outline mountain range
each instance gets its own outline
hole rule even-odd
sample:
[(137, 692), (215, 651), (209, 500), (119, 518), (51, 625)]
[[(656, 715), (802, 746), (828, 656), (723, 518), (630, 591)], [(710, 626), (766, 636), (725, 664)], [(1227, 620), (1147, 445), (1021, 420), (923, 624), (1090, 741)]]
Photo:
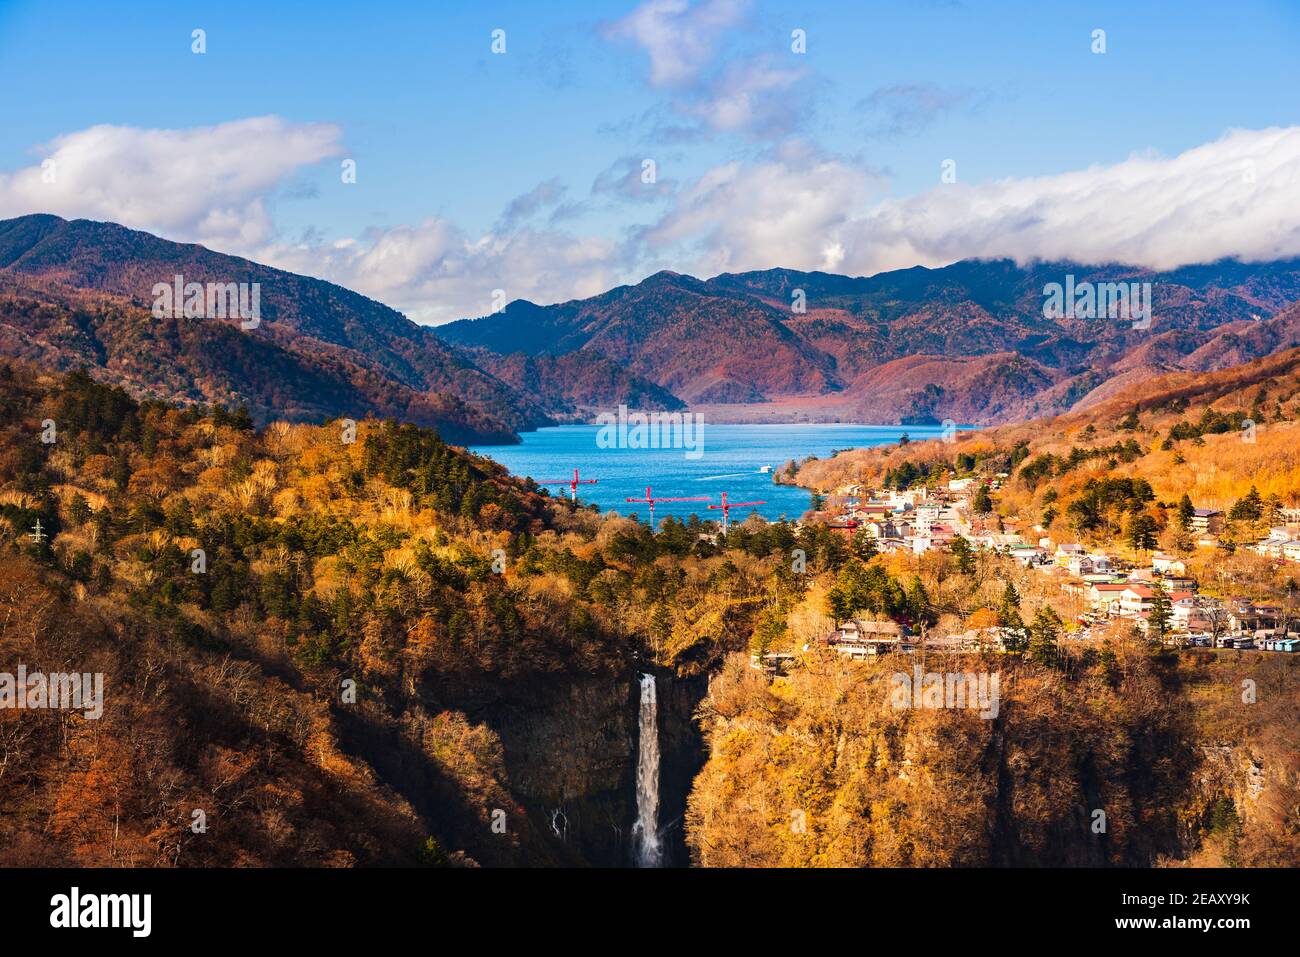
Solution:
[[(337, 285), (112, 224), (37, 214), (0, 222), (0, 352), (64, 371), (81, 367), (141, 398), (247, 406), (255, 421), (390, 417), (437, 428), (450, 442), (511, 442), (521, 431), (566, 421), (589, 421), (596, 412), (622, 404), (641, 409), (696, 409), (719, 421), (958, 422), (983, 426), (1083, 409), (1156, 374), (1218, 370), (1300, 344), (1300, 259), (1250, 264), (1228, 261), (1156, 273), (1124, 266), (970, 260), (935, 269), (916, 267), (862, 278), (779, 269), (721, 275), (705, 280), (666, 271), (590, 298), (543, 306), (519, 299), (496, 314), (428, 329), (398, 311)], [(1150, 329), (1135, 329), (1127, 319), (1054, 319), (1044, 316), (1044, 286), (1073, 281), (1152, 283), (1154, 306)], [(241, 329), (239, 318), (159, 318), (151, 312), (154, 286), (178, 275), (187, 283), (259, 283), (262, 321), (255, 329)]]
[[(518, 300), (495, 315), (452, 323), (435, 330), (448, 343), (483, 350), (505, 341), (523, 357), (597, 353), (720, 420), (850, 420), (885, 423), (953, 420), (982, 425), (1059, 413), (1100, 400), (1127, 382), (1176, 370), (1208, 371), (1244, 362), (1300, 342), (1300, 260), (1247, 264), (1231, 261), (1158, 273), (1121, 266), (1089, 266), (1065, 262), (1019, 266), (1008, 260), (970, 260), (937, 269), (918, 267), (862, 278), (776, 269), (698, 279), (666, 271), (595, 297), (545, 307)], [(1151, 328), (1136, 330), (1128, 319), (1051, 319), (1044, 316), (1044, 287), (1069, 276), (1077, 283), (1151, 283), (1154, 302)]]
[[(34, 215), (0, 222), (0, 351), (61, 370), (84, 366), (138, 396), (194, 402), (244, 404), (259, 423), (276, 417), (300, 422), (337, 417), (385, 416), (436, 427), (451, 441), (516, 441), (518, 431), (552, 423), (535, 403), (393, 309), (344, 288), (191, 245), (178, 244), (113, 224)], [(155, 283), (171, 284), (178, 273), (186, 283), (259, 283), (261, 320), (256, 329), (241, 330), (239, 319), (156, 317), (151, 310)]]

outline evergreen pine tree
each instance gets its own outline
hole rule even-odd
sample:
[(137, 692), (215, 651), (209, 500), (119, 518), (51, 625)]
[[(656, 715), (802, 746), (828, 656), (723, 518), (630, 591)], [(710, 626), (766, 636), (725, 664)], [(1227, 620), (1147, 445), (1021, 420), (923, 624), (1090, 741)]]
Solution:
[(1063, 622), (1051, 607), (1044, 606), (1037, 614), (1029, 629), (1028, 655), (1030, 659), (1046, 667), (1054, 667), (1058, 664), (1059, 654), (1059, 641)]
[(1154, 595), (1148, 620), (1149, 626), (1148, 636), (1156, 640), (1163, 640), (1168, 633), (1172, 614), (1172, 608), (1168, 597), (1161, 585), (1157, 584), (1154, 587)]

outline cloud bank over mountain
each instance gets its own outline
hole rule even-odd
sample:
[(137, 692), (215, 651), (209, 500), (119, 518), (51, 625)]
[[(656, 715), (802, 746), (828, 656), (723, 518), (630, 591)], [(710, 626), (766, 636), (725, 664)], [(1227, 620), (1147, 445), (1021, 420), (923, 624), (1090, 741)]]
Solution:
[[(1118, 261), (1162, 270), (1231, 256), (1252, 262), (1300, 255), (1300, 127), (1236, 131), (1172, 157), (1139, 153), (1121, 162), (1047, 176), (967, 183), (960, 178), (907, 197), (890, 197), (885, 177), (843, 157), (826, 156), (805, 142), (787, 140), (751, 161), (731, 161), (667, 188), (653, 182), (652, 221), (621, 236), (582, 234), (539, 217), (565, 196), (552, 180), (508, 202), (492, 228), (477, 232), (436, 215), (333, 240), (286, 241), (274, 225), (275, 194), (304, 170), (342, 154), (342, 132), (329, 124), (295, 124), (277, 117), (259, 117), (203, 128), (162, 130), (99, 126), (61, 136), (47, 149), (48, 162), (0, 174), (0, 216), (49, 211), (68, 217), (110, 220), (338, 282), (403, 309), (420, 321), (435, 323), (489, 312), (497, 289), (509, 300), (525, 298), (544, 303), (584, 297), (665, 267), (701, 275), (778, 267), (866, 274), (914, 265), (940, 266), (965, 258), (1066, 259), (1088, 263)], [(594, 183), (591, 195), (618, 201), (638, 184), (634, 177), (617, 193)]]

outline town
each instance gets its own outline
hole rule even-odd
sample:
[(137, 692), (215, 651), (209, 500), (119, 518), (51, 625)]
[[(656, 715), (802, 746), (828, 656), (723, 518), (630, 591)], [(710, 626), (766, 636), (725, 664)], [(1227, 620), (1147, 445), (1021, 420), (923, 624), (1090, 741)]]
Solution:
[[(1182, 559), (1152, 547), (1146, 560), (1121, 557), (1117, 549), (1089, 548), (1076, 542), (1052, 540), (1040, 527), (991, 514), (989, 495), (998, 491), (1009, 476), (1000, 472), (991, 478), (959, 478), (939, 487), (873, 488), (858, 484), (842, 485), (820, 499), (820, 507), (806, 517), (851, 540), (864, 536), (878, 555), (902, 552), (920, 555), (933, 551), (992, 552), (1008, 557), (1059, 589), (1060, 606), (1070, 611), (1063, 633), (1067, 639), (1086, 642), (1117, 621), (1129, 623), (1141, 633), (1167, 647), (1234, 649), (1289, 653), (1300, 652), (1300, 617), (1295, 609), (1234, 594), (1206, 596)], [(910, 652), (921, 648), (957, 651), (1007, 651), (1016, 645), (1001, 622), (982, 620), (978, 612), (967, 620), (968, 630), (944, 635), (919, 634), (905, 623), (856, 619), (840, 620), (823, 642), (849, 658), (864, 659), (892, 651)], [(1281, 563), (1300, 563), (1300, 508), (1280, 508), (1280, 521), (1265, 538), (1246, 546), (1251, 552)], [(1218, 549), (1226, 516), (1218, 510), (1190, 507), (1183, 519), (1195, 549)], [(782, 668), (791, 654), (765, 654), (762, 666), (755, 657), (754, 667), (772, 671)]]

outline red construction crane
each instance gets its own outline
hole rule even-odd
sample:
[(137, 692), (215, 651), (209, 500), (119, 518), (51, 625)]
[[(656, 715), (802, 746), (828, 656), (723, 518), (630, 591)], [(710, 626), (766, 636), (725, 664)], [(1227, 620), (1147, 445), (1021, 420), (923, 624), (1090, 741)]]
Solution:
[(577, 486), (581, 484), (597, 484), (598, 480), (593, 479), (581, 480), (579, 477), (579, 470), (575, 467), (572, 479), (558, 480), (552, 480), (537, 482), (538, 485), (556, 485), (554, 484), (566, 485), (570, 487), (572, 500), (576, 503), (577, 494)]
[(650, 522), (651, 530), (655, 528), (654, 510), (656, 502), (701, 501), (709, 501), (709, 496), (679, 497), (652, 497), (651, 486), (646, 486), (645, 498), (626, 498), (626, 502), (645, 503), (649, 505)]
[(766, 501), (734, 502), (729, 503), (727, 499), (727, 494), (724, 490), (721, 494), (722, 505), (709, 505), (708, 509), (721, 509), (723, 514), (722, 531), (724, 535), (727, 533), (729, 520), (729, 512), (731, 508), (736, 508), (766, 504)]

